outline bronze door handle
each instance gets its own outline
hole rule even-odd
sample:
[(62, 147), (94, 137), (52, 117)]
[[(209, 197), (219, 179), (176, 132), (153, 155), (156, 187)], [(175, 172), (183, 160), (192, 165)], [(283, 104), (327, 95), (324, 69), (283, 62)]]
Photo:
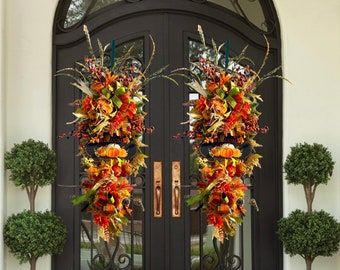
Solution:
[(161, 200), (161, 190), (160, 186), (157, 186), (155, 189), (155, 194), (156, 198), (155, 205), (155, 212), (157, 216), (160, 216), (161, 214), (160, 204)]
[(155, 161), (153, 164), (153, 174), (154, 194), (154, 217), (157, 218), (161, 218), (162, 216), (162, 162), (158, 161)]
[(180, 207), (181, 199), (181, 180), (180, 161), (173, 161), (172, 164), (172, 217), (177, 217), (177, 218), (181, 216), (181, 205)]
[(179, 187), (177, 186), (175, 187), (174, 188), (174, 201), (175, 199), (174, 206), (174, 215), (178, 216), (179, 214), (179, 199), (180, 201), (179, 194)]

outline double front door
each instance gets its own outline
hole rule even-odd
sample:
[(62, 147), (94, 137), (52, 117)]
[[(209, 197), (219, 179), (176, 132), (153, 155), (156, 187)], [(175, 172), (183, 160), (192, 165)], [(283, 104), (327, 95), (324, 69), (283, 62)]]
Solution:
[[(71, 205), (70, 198), (79, 192), (79, 161), (75, 156), (77, 152), (77, 142), (72, 139), (55, 141), (58, 157), (58, 180), (54, 190), (55, 211), (63, 217), (69, 231), (68, 243), (63, 253), (53, 259), (54, 269), (134, 269), (157, 270), (222, 269), (217, 267), (221, 262), (221, 255), (212, 240), (211, 228), (206, 224), (204, 212), (189, 208), (185, 202), (188, 195), (195, 193), (195, 183), (197, 172), (191, 158), (190, 140), (174, 138), (175, 135), (188, 130), (188, 126), (180, 124), (188, 119), (188, 108), (182, 105), (189, 100), (198, 98), (198, 94), (190, 91), (184, 84), (185, 79), (178, 77), (179, 87), (167, 79), (154, 79), (144, 90), (150, 102), (146, 106), (147, 115), (146, 124), (155, 128), (153, 133), (145, 136), (144, 141), (149, 146), (146, 150), (148, 168), (131, 180), (135, 186), (133, 204), (133, 213), (128, 225), (120, 238), (107, 243), (102, 242), (98, 237), (90, 216)], [(104, 43), (108, 43), (115, 38), (117, 57), (133, 45), (132, 53), (136, 64), (143, 66), (150, 57), (152, 45), (149, 35), (153, 37), (156, 44), (156, 52), (151, 69), (155, 71), (168, 64), (170, 70), (181, 67), (188, 67), (190, 58), (199, 57), (201, 47), (196, 25), (201, 24), (208, 41), (212, 36), (219, 44), (228, 39), (232, 42), (231, 55), (239, 53), (250, 41), (240, 34), (203, 16), (196, 17), (178, 12), (165, 12), (137, 15), (94, 30), (92, 37), (94, 41), (97, 37)], [(263, 93), (265, 104), (260, 108), (263, 113), (263, 123), (273, 127), (272, 131), (260, 140), (264, 147), (261, 152), (264, 156), (262, 172), (256, 174), (253, 180), (255, 188), (250, 191), (249, 197), (255, 196), (261, 209), (259, 213), (249, 209), (246, 219), (230, 249), (233, 256), (235, 269), (253, 270), (270, 270), (277, 269), (277, 251), (278, 245), (275, 233), (275, 221), (277, 213), (273, 206), (276, 199), (274, 193), (277, 187), (273, 184), (279, 163), (273, 146), (277, 143), (275, 118), (276, 105), (275, 83), (269, 84), (265, 87), (273, 88)], [(64, 125), (72, 116), (72, 107), (66, 106), (79, 95), (70, 88), (68, 79), (57, 79), (56, 84), (56, 134), (61, 133), (71, 128)], [(84, 40), (58, 50), (56, 70), (71, 65), (75, 61), (79, 61), (87, 52)], [(249, 54), (259, 65), (264, 55), (264, 47), (249, 44)], [(276, 65), (275, 58), (268, 60), (269, 68)]]

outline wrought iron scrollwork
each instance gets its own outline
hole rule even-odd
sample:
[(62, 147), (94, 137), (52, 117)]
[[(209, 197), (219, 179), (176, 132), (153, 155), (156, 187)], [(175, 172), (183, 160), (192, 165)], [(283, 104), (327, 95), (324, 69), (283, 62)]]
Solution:
[(213, 269), (214, 265), (216, 268), (217, 262), (216, 257), (211, 254), (205, 254), (207, 255), (203, 255), (202, 259), (203, 263), (202, 264), (205, 270), (206, 269)]
[(215, 268), (213, 269), (218, 270), (237, 270), (241, 268), (242, 266), (242, 259), (238, 256), (234, 254), (232, 254), (231, 249), (231, 243), (234, 239), (233, 238), (225, 239), (223, 243), (220, 243), (220, 245), (218, 245), (218, 240), (214, 237), (213, 242), (214, 247), (217, 257), (217, 264)]
[(120, 245), (120, 239), (118, 236), (115, 240), (115, 247), (113, 252), (111, 254), (109, 246), (107, 242), (104, 243), (107, 254), (107, 257), (103, 254), (99, 253), (94, 256), (91, 260), (91, 262), (88, 262), (89, 268), (92, 270), (126, 270), (131, 268), (131, 258), (128, 254), (124, 253), (119, 255), (117, 259), (117, 256)]
[(119, 254), (118, 261), (119, 265), (117, 269), (122, 270), (126, 270), (131, 269), (131, 261), (132, 263), (131, 257), (127, 254), (121, 254), (120, 256)]

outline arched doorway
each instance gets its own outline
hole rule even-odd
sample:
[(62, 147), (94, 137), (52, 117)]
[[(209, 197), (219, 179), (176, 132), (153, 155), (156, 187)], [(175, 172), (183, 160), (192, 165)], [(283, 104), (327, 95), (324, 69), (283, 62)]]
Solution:
[[(55, 147), (58, 158), (58, 178), (53, 190), (53, 207), (66, 223), (69, 233), (68, 243), (63, 253), (53, 258), (53, 269), (89, 269), (103, 260), (121, 269), (169, 270), (176, 269), (212, 269), (217, 262), (208, 228), (204, 222), (204, 213), (189, 209), (185, 204), (185, 197), (195, 189), (191, 186), (190, 155), (190, 142), (171, 138), (186, 128), (178, 124), (186, 118), (186, 112), (182, 104), (190, 98), (196, 98), (180, 79), (180, 88), (166, 81), (156, 80), (145, 90), (150, 99), (147, 122), (157, 128), (153, 134), (144, 139), (148, 145), (148, 168), (143, 175), (131, 180), (137, 185), (134, 196), (142, 201), (144, 210), (137, 203), (129, 226), (118, 243), (114, 242), (108, 246), (98, 241), (90, 217), (70, 204), (71, 197), (79, 192), (80, 166), (77, 157), (77, 142), (72, 139), (59, 140), (57, 136), (73, 128), (64, 124), (70, 120), (73, 108), (67, 105), (80, 94), (70, 86), (68, 79), (57, 77), (53, 82), (54, 125)], [(157, 45), (157, 53), (152, 68), (156, 70), (167, 64), (172, 68), (186, 66), (190, 56), (194, 55), (198, 39), (196, 31), (198, 23), (202, 26), (207, 36), (214, 37), (220, 43), (227, 39), (232, 41), (232, 54), (238, 54), (247, 44), (250, 57), (260, 64), (265, 52), (265, 46), (262, 34), (266, 33), (272, 47), (266, 69), (270, 70), (279, 65), (281, 61), (279, 25), (273, 5), (270, 1), (184, 0), (99, 0), (95, 1), (77, 0), (60, 1), (55, 18), (53, 48), (53, 71), (70, 66), (88, 53), (81, 25), (86, 22), (94, 40), (99, 37), (103, 43), (109, 43), (112, 39), (116, 40), (118, 53), (133, 44), (135, 57), (141, 64), (149, 57), (151, 45), (148, 35), (153, 35)], [(270, 127), (270, 132), (258, 140), (265, 146), (259, 151), (264, 157), (261, 170), (256, 172), (252, 196), (256, 198), (261, 212), (251, 211), (234, 244), (234, 253), (242, 259), (241, 269), (267, 270), (282, 269), (282, 250), (276, 236), (276, 221), (281, 217), (282, 207), (281, 191), (282, 173), (282, 114), (281, 81), (271, 80), (262, 85), (267, 91), (261, 93), (265, 101), (261, 106), (262, 122)], [(172, 172), (176, 164), (181, 167), (180, 217), (172, 214)], [(162, 173), (162, 214), (155, 214), (154, 180), (160, 165)]]

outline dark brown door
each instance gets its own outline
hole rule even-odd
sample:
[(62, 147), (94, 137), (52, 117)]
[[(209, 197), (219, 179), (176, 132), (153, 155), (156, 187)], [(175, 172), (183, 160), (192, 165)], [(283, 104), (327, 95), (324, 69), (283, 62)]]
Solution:
[[(278, 269), (278, 260), (277, 255), (280, 250), (279, 244), (275, 233), (276, 220), (278, 216), (276, 205), (280, 193), (275, 179), (279, 163), (278, 153), (275, 149), (280, 139), (276, 134), (279, 124), (276, 119), (277, 101), (277, 81), (271, 80), (259, 90), (265, 101), (261, 107), (262, 113), (262, 124), (270, 127), (270, 133), (259, 137), (259, 141), (264, 147), (259, 151), (264, 157), (262, 164), (262, 169), (257, 171), (253, 180), (254, 187), (248, 195), (256, 198), (261, 209), (258, 213), (250, 208), (248, 212), (248, 217), (235, 240), (235, 244), (231, 251), (235, 255), (241, 257), (242, 262), (239, 269)], [(200, 220), (199, 215), (182, 204), (184, 215), (180, 218), (172, 218), (169, 212), (170, 230), (169, 236), (170, 250), (170, 263), (175, 262), (171, 269), (194, 269), (199, 266), (203, 269), (213, 269), (213, 265), (218, 264), (214, 252), (210, 228), (204, 224), (204, 212)], [(219, 44), (228, 39), (232, 41), (232, 55), (238, 54), (250, 42), (237, 33), (206, 19), (192, 17), (187, 15), (171, 14), (166, 14), (164, 19), (168, 24), (168, 47), (167, 60), (171, 67), (188, 66), (189, 57), (196, 57), (199, 44), (199, 38), (197, 34), (197, 24), (201, 25), (205, 32), (207, 40), (214, 38)], [(194, 189), (189, 187), (192, 183), (192, 174), (196, 173), (190, 168), (190, 157), (191, 149), (189, 140), (182, 140), (170, 139), (173, 135), (182, 132), (189, 127), (177, 124), (187, 119), (187, 110), (181, 105), (193, 98), (197, 98), (197, 93), (191, 92), (182, 83), (180, 87), (169, 84), (169, 93), (166, 88), (164, 94), (168, 101), (164, 106), (166, 121), (169, 125), (169, 133), (165, 135), (164, 144), (168, 146), (169, 153), (167, 162), (170, 166), (172, 161), (179, 160), (182, 166), (184, 186), (182, 195), (186, 197)], [(261, 64), (265, 54), (264, 39), (262, 46), (249, 46), (248, 54), (255, 62), (257, 66)], [(278, 65), (273, 56), (267, 63), (266, 69), (271, 70)], [(237, 257), (235, 257), (235, 268), (237, 264)], [(171, 195), (171, 189), (166, 193)], [(201, 248), (200, 252), (196, 252)]]
[[(148, 168), (139, 176), (131, 180), (136, 186), (134, 196), (136, 201), (141, 200), (143, 205), (136, 203), (129, 225), (122, 236), (107, 245), (99, 240), (90, 216), (71, 205), (70, 198), (79, 192), (80, 169), (77, 157), (77, 142), (73, 139), (58, 139), (58, 135), (73, 129), (65, 124), (72, 118), (72, 107), (67, 105), (78, 97), (79, 93), (70, 87), (68, 79), (58, 77), (54, 84), (54, 100), (55, 146), (58, 157), (58, 178), (54, 190), (54, 209), (64, 220), (68, 228), (68, 241), (63, 254), (54, 257), (53, 266), (55, 270), (73, 269), (130, 269), (163, 270), (215, 269), (219, 263), (211, 237), (211, 231), (205, 220), (204, 213), (195, 211), (186, 206), (185, 199), (194, 189), (192, 176), (193, 172), (190, 166), (190, 142), (185, 139), (173, 139), (174, 134), (185, 131), (188, 127), (179, 124), (187, 119), (187, 110), (182, 104), (192, 98), (197, 98), (197, 93), (191, 93), (184, 83), (183, 79), (178, 78), (180, 85), (176, 86), (169, 81), (160, 79), (152, 81), (145, 91), (150, 101), (146, 108), (148, 113), (147, 124), (155, 127), (154, 133), (145, 137), (145, 143), (149, 145), (146, 151), (148, 156)], [(212, 10), (192, 3), (192, 7), (183, 4), (184, 1), (175, 1), (167, 6), (157, 2), (145, 1), (145, 11), (154, 8), (153, 12), (137, 12), (128, 16), (119, 15), (125, 19), (111, 20), (109, 12), (104, 16), (88, 22), (94, 41), (98, 38), (104, 43), (109, 43), (112, 39), (116, 40), (118, 54), (134, 43), (134, 56), (142, 66), (151, 53), (150, 33), (155, 39), (157, 50), (152, 67), (154, 71), (165, 65), (170, 64), (170, 69), (187, 66), (189, 57), (195, 55), (198, 45), (197, 24), (202, 25), (207, 37), (213, 37), (219, 44), (228, 39), (232, 42), (232, 55), (238, 53), (249, 43), (249, 55), (259, 65), (264, 55), (264, 41), (259, 37), (250, 38), (225, 24), (218, 23)], [(270, 127), (269, 134), (259, 137), (260, 143), (264, 145), (260, 152), (264, 157), (261, 171), (257, 171), (253, 181), (255, 187), (251, 194), (256, 198), (261, 209), (259, 213), (250, 210), (245, 224), (234, 242), (233, 251), (241, 260), (240, 269), (249, 270), (281, 270), (281, 248), (275, 234), (276, 228), (276, 220), (281, 216), (281, 149), (281, 111), (280, 84), (273, 80), (265, 84), (261, 93), (265, 101), (261, 106), (262, 122)], [(74, 61), (79, 61), (88, 52), (80, 30), (72, 36), (69, 32), (55, 39), (54, 50), (54, 70), (73, 65)], [(162, 173), (161, 202), (162, 202), (161, 215), (155, 216), (155, 207), (156, 201), (154, 179), (155, 169), (161, 166)], [(279, 47), (274, 48), (266, 69), (271, 69), (279, 64)], [(175, 191), (173, 176), (180, 166), (180, 181)], [(190, 8), (196, 8), (194, 12), (189, 12)], [(99, 20), (107, 20), (106, 24)]]

